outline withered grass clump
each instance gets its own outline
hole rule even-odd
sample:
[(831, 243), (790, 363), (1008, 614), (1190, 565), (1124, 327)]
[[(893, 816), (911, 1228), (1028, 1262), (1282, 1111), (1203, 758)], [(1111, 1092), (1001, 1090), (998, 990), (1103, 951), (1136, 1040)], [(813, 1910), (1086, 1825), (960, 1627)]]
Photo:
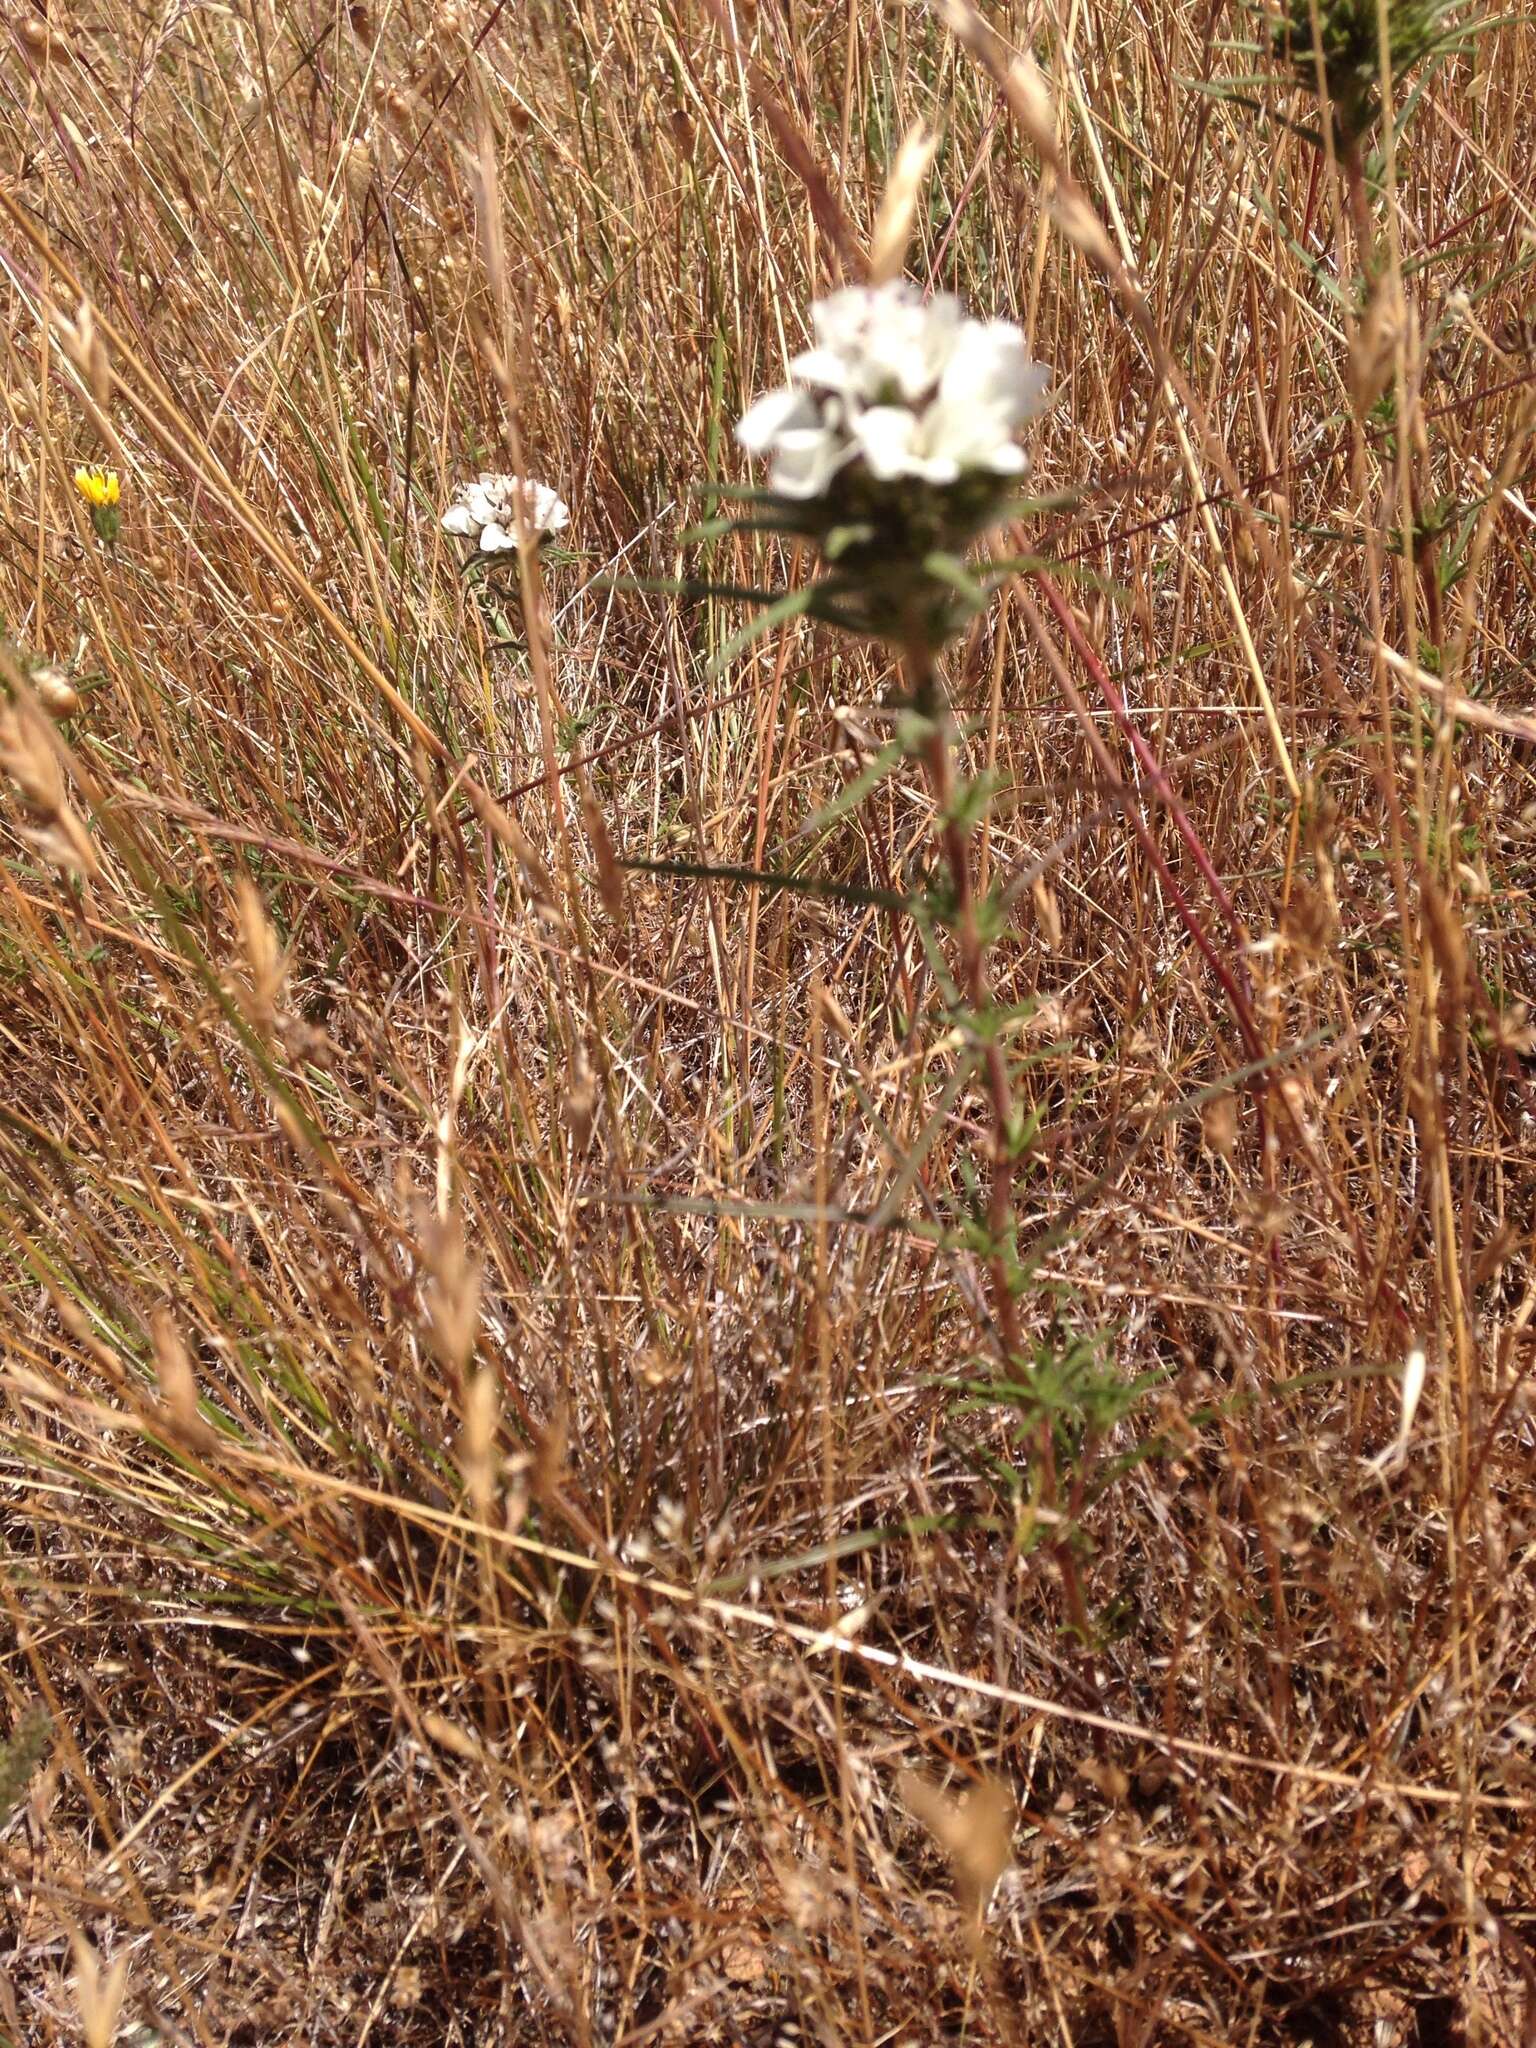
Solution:
[[(1397, 87), (1395, 146), (1366, 174), (1248, 97), (1222, 23), (1178, 10), (671, 4), (96, 10), (22, 0), (6, 21), (0, 132), (0, 1289), (0, 2042), (226, 2048), (828, 2043), (1513, 2045), (1533, 2023), (1532, 1427), (1535, 886), (1531, 32), (1503, 18)], [(799, 308), (864, 271), (891, 164), (918, 124), (940, 143), (917, 199), (908, 274), (1021, 326), (1056, 395), (1030, 436), (1039, 509), (1005, 543), (1021, 563), (942, 663), (955, 818), (900, 748), (892, 661), (785, 608), (761, 628), (751, 594), (804, 588), (796, 546), (712, 523), (707, 481), (741, 481), (731, 427), (804, 344)], [(439, 517), (481, 471), (546, 477), (573, 511), (559, 547), (467, 563)], [(950, 1008), (958, 912), (941, 842), (968, 863), (1009, 1130)], [(72, 478), (117, 474), (110, 536)], [(987, 1190), (1006, 1180), (1013, 1235), (988, 1231)]]

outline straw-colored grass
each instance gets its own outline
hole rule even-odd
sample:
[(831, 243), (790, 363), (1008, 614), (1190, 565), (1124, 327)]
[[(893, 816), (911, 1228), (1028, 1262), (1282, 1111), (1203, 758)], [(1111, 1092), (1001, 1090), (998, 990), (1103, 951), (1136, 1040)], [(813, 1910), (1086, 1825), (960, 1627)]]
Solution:
[[(991, 26), (1039, 59), (1045, 89), (998, 89), (1005, 52), (964, 9), (790, 0), (129, 8), (16, 2), (0, 30), (0, 758), (0, 1736), (0, 2042), (266, 2048), (726, 2042), (1110, 2044), (1511, 2044), (1536, 2040), (1533, 1472), (1536, 526), (1532, 492), (1535, 37), (1517, 9), (1391, 86), (1401, 132), (1343, 160), (1249, 13), (1162, 5), (991, 9)], [(1018, 1102), (1036, 1124), (1014, 1184), (1029, 1364), (999, 1365), (978, 1212), (993, 1119), (906, 898), (938, 886), (928, 783), (907, 763), (806, 832), (890, 739), (895, 670), (797, 619), (732, 653), (747, 607), (668, 592), (678, 577), (782, 588), (808, 569), (772, 542), (689, 539), (710, 477), (743, 477), (731, 425), (802, 341), (809, 298), (861, 266), (890, 161), (917, 120), (940, 133), (908, 269), (1024, 326), (1058, 393), (1032, 443), (1045, 511), (1016, 537), (1055, 568), (1006, 588), (947, 664), (968, 767), (996, 775), (976, 884), (1025, 878), (989, 960)], [(481, 577), (436, 520), (465, 475), (516, 466), (571, 502), (570, 546)], [(121, 534), (103, 543), (70, 477), (85, 462), (120, 472)], [(1054, 1495), (1038, 1470), (1043, 1401), (1059, 1400)], [(792, 872), (794, 889), (698, 871)]]

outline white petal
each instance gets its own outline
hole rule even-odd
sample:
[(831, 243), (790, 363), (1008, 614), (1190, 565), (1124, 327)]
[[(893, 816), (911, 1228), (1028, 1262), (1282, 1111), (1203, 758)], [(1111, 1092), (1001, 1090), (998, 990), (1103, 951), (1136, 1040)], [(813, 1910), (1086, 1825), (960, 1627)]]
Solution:
[(924, 307), (920, 332), (914, 337), (915, 351), (921, 355), (921, 382), (907, 394), (913, 398), (933, 388), (940, 380), (953, 354), (957, 341), (966, 324), (960, 299), (951, 294), (939, 294)]
[(571, 515), (568, 506), (557, 496), (550, 492), (548, 505), (541, 515), (541, 524), (545, 531), (552, 533), (560, 531), (569, 525)]
[(949, 294), (926, 303), (914, 285), (899, 280), (877, 288), (851, 287), (833, 294), (811, 309), (817, 346), (793, 366), (795, 373), (828, 389), (844, 391), (877, 403), (912, 402), (930, 393), (938, 383), (964, 319), (959, 301)]
[(902, 473), (934, 485), (949, 485), (959, 480), (965, 465), (948, 449), (929, 447), (921, 429), (920, 421), (918, 434), (904, 464)]
[(823, 495), (837, 472), (855, 453), (851, 444), (829, 428), (795, 429), (780, 435), (775, 445), (775, 462), (770, 477), (771, 488), (786, 498), (811, 499)]
[(870, 287), (850, 285), (816, 302), (811, 309), (813, 333), (822, 347), (841, 356), (849, 356), (859, 349), (868, 326), (877, 315), (881, 295)]
[(483, 552), (495, 552), (515, 550), (518, 544), (515, 532), (509, 531), (499, 523), (493, 521), (486, 524), (480, 532), (479, 545)]
[(843, 354), (829, 347), (815, 347), (796, 356), (790, 363), (790, 375), (800, 383), (839, 393), (854, 393), (857, 389), (857, 365)]
[(490, 487), (496, 480), (485, 479), (467, 486), (463, 494), (465, 506), (473, 518), (481, 525), (494, 521), (502, 511), (501, 494)]
[(761, 454), (772, 448), (785, 431), (814, 427), (819, 417), (815, 402), (807, 393), (784, 387), (764, 393), (753, 403), (737, 425), (736, 438), (750, 453)]
[(857, 414), (850, 423), (853, 435), (871, 473), (882, 481), (920, 473), (916, 445), (919, 423), (916, 415), (904, 406), (876, 406)]
[(1011, 323), (966, 321), (958, 334), (940, 384), (940, 402), (959, 405), (967, 403), (1003, 411), (1012, 430), (1040, 410), (1050, 380), (1046, 368), (1030, 359), (1021, 329)]
[(922, 417), (919, 447), (929, 457), (948, 457), (962, 470), (979, 470), (1011, 474), (1021, 471), (1025, 458), (1014, 442), (1011, 410), (1003, 404), (980, 404), (958, 399), (939, 398)]
[(479, 529), (480, 522), (476, 521), (466, 505), (456, 504), (442, 515), (441, 525), (448, 533), (471, 538)]
[(871, 368), (882, 390), (892, 387), (908, 402), (915, 402), (935, 389), (949, 360), (963, 321), (958, 300), (946, 294), (926, 305), (908, 295), (884, 308), (872, 331), (866, 348)]

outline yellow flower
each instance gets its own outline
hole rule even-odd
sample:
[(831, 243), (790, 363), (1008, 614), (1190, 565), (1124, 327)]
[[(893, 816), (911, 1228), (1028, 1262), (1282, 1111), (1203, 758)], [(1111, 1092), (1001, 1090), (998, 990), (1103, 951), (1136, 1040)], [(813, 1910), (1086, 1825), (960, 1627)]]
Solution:
[(118, 473), (114, 470), (97, 465), (79, 467), (73, 474), (74, 487), (89, 506), (91, 523), (99, 539), (109, 545), (115, 543), (119, 534), (121, 516), (119, 508), (121, 491)]
[(95, 466), (77, 468), (73, 478), (75, 488), (93, 508), (104, 509), (117, 506), (120, 499), (120, 482), (116, 471)]

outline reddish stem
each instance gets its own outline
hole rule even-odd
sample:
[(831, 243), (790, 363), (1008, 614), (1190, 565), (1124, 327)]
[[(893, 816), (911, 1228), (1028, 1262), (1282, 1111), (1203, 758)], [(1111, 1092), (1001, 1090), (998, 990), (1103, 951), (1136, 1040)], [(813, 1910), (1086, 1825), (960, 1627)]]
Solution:
[[(1153, 750), (1133, 724), (1122, 697), (1054, 581), (1044, 571), (1036, 571), (1033, 579), (1054, 613), (1075, 653), (1098, 687), (1118, 726), (1130, 743), (1156, 794), (1166, 805), (1239, 949), (1248, 938), (1227, 890)], [(1267, 1050), (1252, 1011), (1250, 980), (1240, 954), (1235, 969), (1220, 955), (1199, 917), (1194, 912), (1136, 807), (1128, 806), (1134, 828), (1178, 914), (1230, 1002), (1248, 1060), (1263, 1059)], [(1043, 620), (1026, 598), (1027, 611), (1058, 682), (1082, 719), (1095, 752), (1113, 782), (1119, 782), (1081, 701), (1043, 628)], [(1250, 1084), (1257, 1096), (1264, 1092), (1261, 1078)]]

